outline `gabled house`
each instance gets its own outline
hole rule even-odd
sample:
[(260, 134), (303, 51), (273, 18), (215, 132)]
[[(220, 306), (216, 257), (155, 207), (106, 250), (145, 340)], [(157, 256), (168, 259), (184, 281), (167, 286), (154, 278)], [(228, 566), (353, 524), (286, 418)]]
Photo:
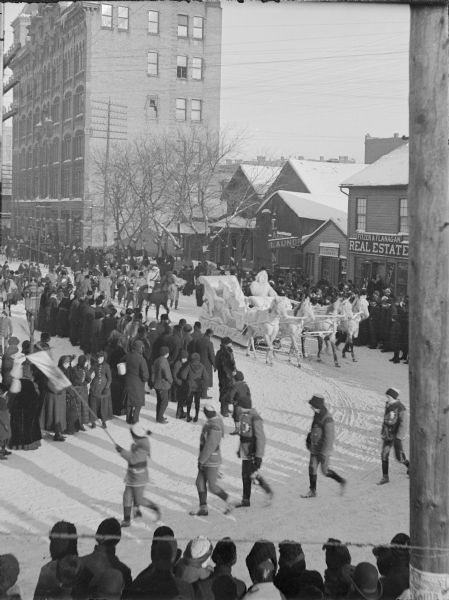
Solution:
[(226, 204), (226, 215), (219, 220), (210, 224), (211, 258), (219, 264), (230, 265), (239, 265), (245, 267), (250, 267), (254, 258), (254, 241), (253, 237), (255, 224), (255, 215), (266, 193), (280, 171), (280, 167), (257, 165), (241, 164), (236, 170), (230, 180), (224, 188), (222, 195), (222, 204)]
[(380, 279), (384, 288), (390, 288), (395, 295), (406, 295), (408, 286), (408, 192), (409, 170), (409, 145), (404, 144), (366, 167), (358, 173), (341, 182), (341, 187), (348, 191), (348, 276), (358, 286), (368, 286), (371, 292), (376, 279)]
[(259, 269), (263, 266), (270, 269), (298, 269), (314, 281), (325, 278), (335, 286), (344, 272), (347, 253), (346, 236), (347, 217), (345, 212), (320, 203), (314, 194), (293, 192), (281, 190), (272, 193), (261, 205), (256, 216), (255, 243), (255, 268)]
[(347, 212), (347, 197), (340, 189), (341, 182), (363, 169), (365, 165), (357, 163), (338, 163), (322, 161), (288, 159), (271, 185), (267, 195), (271, 195), (275, 191), (281, 190), (302, 193), (313, 194), (317, 201), (339, 210)]

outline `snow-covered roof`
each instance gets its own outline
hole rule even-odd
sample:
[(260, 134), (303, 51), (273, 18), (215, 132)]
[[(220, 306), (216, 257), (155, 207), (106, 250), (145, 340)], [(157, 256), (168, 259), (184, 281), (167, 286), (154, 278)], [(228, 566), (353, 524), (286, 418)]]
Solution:
[[(345, 235), (347, 235), (347, 227), (343, 228), (340, 223), (336, 223), (333, 219), (329, 219), (324, 222), (314, 231), (309, 234), (301, 236), (301, 245), (305, 245), (310, 239), (310, 238), (314, 237), (330, 223), (334, 223), (342, 232)], [(326, 243), (327, 246), (332, 245), (331, 243), (327, 242)]]
[(320, 195), (328, 197), (340, 196), (342, 193), (339, 188), (340, 184), (346, 179), (363, 169), (365, 165), (361, 163), (337, 163), (320, 161), (289, 159), (289, 163), (300, 178), (311, 194)]
[(281, 167), (266, 166), (260, 165), (242, 164), (239, 166), (258, 195), (264, 195), (268, 190), (270, 186), (275, 180), (281, 169)]
[(248, 219), (238, 215), (227, 218), (224, 218), (210, 224), (210, 228), (221, 228), (226, 227), (238, 229), (251, 229), (255, 228), (256, 219)]
[(259, 209), (258, 212), (270, 201), (273, 196), (277, 194), (298, 217), (307, 219), (327, 221), (330, 218), (346, 235), (347, 231), (347, 214), (343, 211), (332, 207), (322, 203), (320, 195), (305, 193), (301, 193), (279, 190), (271, 194), (264, 202)]
[(409, 144), (407, 143), (400, 146), (391, 152), (381, 157), (376, 161), (357, 173), (344, 180), (341, 184), (344, 187), (396, 186), (407, 186), (409, 179)]

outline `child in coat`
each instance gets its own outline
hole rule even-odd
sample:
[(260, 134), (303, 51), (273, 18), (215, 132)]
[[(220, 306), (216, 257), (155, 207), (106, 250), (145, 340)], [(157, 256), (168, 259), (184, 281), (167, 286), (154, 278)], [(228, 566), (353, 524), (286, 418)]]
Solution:
[(150, 444), (147, 436), (152, 433), (146, 430), (137, 423), (130, 428), (130, 432), (133, 440), (130, 450), (126, 450), (120, 446), (116, 444), (116, 450), (128, 463), (128, 467), (124, 482), (125, 482), (125, 490), (123, 496), (123, 504), (124, 518), (120, 527), (130, 527), (132, 509), (134, 504), (134, 517), (141, 517), (140, 505), (142, 505), (153, 510), (156, 516), (156, 521), (159, 521), (161, 515), (159, 507), (154, 503), (144, 496), (145, 488), (149, 480), (147, 460), (150, 456)]

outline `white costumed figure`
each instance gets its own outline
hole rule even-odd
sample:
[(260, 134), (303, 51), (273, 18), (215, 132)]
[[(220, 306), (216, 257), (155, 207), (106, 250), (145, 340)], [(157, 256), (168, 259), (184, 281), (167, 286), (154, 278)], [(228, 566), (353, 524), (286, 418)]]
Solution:
[(251, 296), (247, 299), (252, 306), (264, 308), (268, 308), (272, 301), (273, 297), (277, 297), (277, 294), (268, 281), (268, 275), (265, 270), (261, 270), (256, 276), (254, 280), (250, 285)]

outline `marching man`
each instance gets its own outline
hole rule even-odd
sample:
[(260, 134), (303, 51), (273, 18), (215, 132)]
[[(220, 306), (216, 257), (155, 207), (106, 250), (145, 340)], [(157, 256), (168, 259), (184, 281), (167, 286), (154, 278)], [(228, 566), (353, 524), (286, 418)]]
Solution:
[(312, 422), (311, 430), (308, 435), (306, 441), (306, 446), (310, 453), (309, 472), (310, 487), (308, 493), (300, 497), (311, 498), (316, 497), (317, 493), (316, 491), (318, 466), (321, 465), (322, 474), (333, 479), (341, 484), (341, 491), (343, 494), (346, 483), (345, 479), (329, 468), (329, 461), (333, 446), (335, 434), (333, 419), (325, 405), (324, 396), (315, 393), (309, 401), (309, 404), (315, 414)]
[(406, 435), (407, 423), (407, 417), (406, 408), (399, 399), (399, 391), (394, 388), (388, 388), (385, 393), (386, 397), (386, 402), (381, 433), (382, 440), (383, 440), (381, 457), (382, 459), (382, 478), (379, 482), (379, 485), (389, 483), (389, 455), (392, 447), (394, 447), (396, 459), (407, 468), (408, 475), (409, 464), (402, 446), (402, 441)]
[(116, 444), (116, 450), (128, 463), (128, 467), (125, 479), (125, 490), (123, 496), (123, 504), (124, 518), (120, 527), (129, 527), (131, 522), (131, 513), (134, 504), (134, 517), (142, 517), (140, 506), (144, 506), (155, 512), (157, 522), (161, 515), (159, 507), (149, 499), (144, 496), (145, 488), (149, 480), (147, 459), (150, 457), (150, 447), (148, 436), (151, 432), (147, 431), (137, 423), (130, 428), (130, 432), (133, 440), (130, 450), (126, 450), (120, 446)]

